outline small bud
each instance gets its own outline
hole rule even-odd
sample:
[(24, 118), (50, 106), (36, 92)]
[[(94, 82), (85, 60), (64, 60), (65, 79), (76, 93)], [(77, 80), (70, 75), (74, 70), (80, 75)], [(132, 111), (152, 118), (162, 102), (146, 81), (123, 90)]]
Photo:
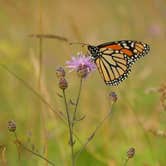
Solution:
[(135, 154), (135, 150), (132, 146), (127, 152), (127, 157), (129, 158), (133, 158)]
[(11, 132), (15, 132), (16, 128), (16, 124), (14, 120), (12, 120), (8, 122), (8, 130)]
[(58, 78), (65, 77), (65, 70), (61, 67), (60, 67), (56, 69), (56, 74)]
[(88, 68), (86, 65), (79, 65), (79, 66), (77, 70), (78, 76), (82, 78), (85, 78), (88, 74), (89, 73)]
[(117, 97), (116, 93), (115, 92), (111, 92), (110, 91), (109, 96), (111, 100), (111, 101), (116, 102), (118, 98)]
[(61, 77), (59, 81), (59, 87), (60, 89), (65, 90), (68, 86), (67, 80), (63, 77)]

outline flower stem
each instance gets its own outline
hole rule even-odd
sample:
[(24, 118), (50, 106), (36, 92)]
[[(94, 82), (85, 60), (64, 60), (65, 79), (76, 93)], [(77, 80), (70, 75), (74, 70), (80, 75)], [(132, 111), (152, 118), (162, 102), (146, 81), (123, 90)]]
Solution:
[(81, 78), (80, 81), (79, 90), (78, 91), (78, 95), (76, 101), (76, 103), (73, 115), (72, 122), (72, 128), (73, 130), (75, 119), (76, 121), (76, 114), (78, 105), (80, 98), (81, 91), (82, 87), (83, 78)]
[(127, 166), (127, 165), (129, 158), (126, 158), (123, 166)]
[(66, 98), (65, 90), (63, 90), (63, 95), (65, 104), (65, 108), (67, 116), (68, 125), (69, 129), (69, 138), (70, 136), (69, 142), (71, 149), (71, 154), (72, 166), (76, 165), (75, 164), (74, 157), (74, 144), (73, 137), (72, 126), (70, 118), (69, 109), (68, 111), (68, 106)]
[[(41, 94), (32, 87), (23, 79), (18, 75), (7, 67), (6, 65), (2, 64), (0, 64), (0, 67), (3, 69), (15, 78), (21, 83), (29, 90), (43, 103), (54, 113), (54, 115), (58, 117), (65, 125), (66, 126), (68, 126), (68, 123), (67, 123), (65, 118), (61, 115), (61, 113), (54, 108)], [(81, 145), (83, 146), (83, 142), (82, 141), (77, 135), (75, 131), (73, 131), (73, 134), (80, 144)]]
[(16, 132), (14, 132), (14, 137), (15, 135), (16, 141), (15, 142), (17, 146), (19, 146), (25, 150), (40, 158), (44, 160), (48, 163), (53, 166), (55, 166), (55, 164), (46, 158), (39, 154), (33, 151), (22, 144), (18, 138)]
[(76, 160), (86, 147), (89, 143), (94, 137), (99, 129), (100, 129), (103, 124), (108, 118), (112, 112), (112, 105), (113, 105), (112, 103), (110, 110), (109, 111), (99, 123), (98, 123), (93, 131), (90, 135), (87, 140), (83, 145), (81, 149), (77, 152), (75, 159)]

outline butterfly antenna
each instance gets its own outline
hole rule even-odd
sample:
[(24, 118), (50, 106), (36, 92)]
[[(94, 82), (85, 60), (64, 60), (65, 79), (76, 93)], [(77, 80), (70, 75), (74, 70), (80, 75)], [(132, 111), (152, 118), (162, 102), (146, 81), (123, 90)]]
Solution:
[(71, 42), (69, 43), (70, 45), (77, 44), (82, 45), (82, 47), (87, 46), (90, 44), (79, 42)]

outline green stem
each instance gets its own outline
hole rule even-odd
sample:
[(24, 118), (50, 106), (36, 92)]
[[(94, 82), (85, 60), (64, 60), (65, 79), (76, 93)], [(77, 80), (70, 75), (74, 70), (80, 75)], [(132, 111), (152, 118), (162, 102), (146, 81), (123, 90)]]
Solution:
[[(54, 118), (58, 117), (65, 125), (66, 126), (68, 126), (66, 119), (66, 118), (63, 117), (61, 113), (52, 106), (38, 91), (32, 87), (23, 79), (16, 73), (8, 68), (5, 64), (0, 64), (0, 67), (5, 71), (12, 76), (18, 81), (28, 90), (30, 90), (30, 93), (31, 91), (33, 95), (34, 95), (49, 108), (49, 110), (53, 112), (53, 115), (56, 117)], [(74, 136), (80, 144), (82, 146), (84, 145), (82, 140), (78, 137), (75, 131), (73, 129), (73, 134)], [(94, 153), (90, 150), (88, 149), (84, 149), (87, 151), (92, 154)]]
[(127, 165), (129, 158), (126, 158), (123, 166), (127, 166)]
[(75, 159), (76, 160), (86, 147), (89, 143), (94, 137), (99, 129), (100, 129), (103, 124), (108, 118), (112, 112), (112, 106), (111, 104), (111, 109), (109, 111), (100, 122), (99, 122), (94, 130), (88, 138), (86, 142), (84, 143), (82, 147), (77, 153)]
[[(68, 126), (67, 121), (66, 123), (66, 118), (63, 117), (60, 112), (55, 109), (51, 104), (50, 105), (44, 97), (43, 99), (43, 96), (37, 91), (32, 87), (23, 79), (14, 72), (7, 67), (6, 65), (2, 64), (0, 64), (0, 67), (10, 74), (19, 81), (29, 90), (37, 97), (38, 97), (38, 99), (46, 105), (54, 114), (55, 115), (61, 120), (63, 121), (66, 126)], [(80, 144), (83, 145), (83, 143), (77, 135), (76, 132), (73, 131), (73, 134)]]
[(59, 111), (57, 111), (52, 105), (51, 106), (47, 100), (45, 100), (45, 99), (40, 93), (31, 86), (23, 79), (16, 74), (16, 73), (11, 70), (9, 70), (7, 66), (3, 64), (0, 64), (0, 68), (1, 67), (6, 71), (12, 75), (18, 80), (29, 90), (37, 97), (38, 97), (38, 99), (42, 102), (47, 106), (48, 106), (48, 107), (53, 113), (59, 117), (59, 119), (61, 119), (65, 124), (66, 125), (67, 125), (66, 121)]
[(17, 136), (16, 132), (14, 132), (15, 137), (17, 142), (19, 142), (17, 144), (23, 148), (25, 150), (40, 158), (44, 160), (48, 163), (53, 166), (55, 166), (55, 164), (46, 158), (39, 154), (33, 151), (22, 144), (19, 140)]
[(68, 106), (66, 98), (65, 90), (63, 90), (63, 95), (65, 103), (65, 109), (66, 107), (65, 111), (66, 110), (68, 125), (69, 129), (69, 138), (70, 136), (69, 143), (71, 148), (71, 152), (72, 166), (76, 165), (75, 164), (74, 159), (74, 144), (73, 137), (72, 126), (69, 112), (68, 107)]
[(78, 105), (80, 98), (81, 91), (82, 87), (83, 78), (81, 78), (80, 81), (79, 90), (78, 91), (78, 95), (76, 101), (76, 103), (73, 115), (72, 122), (72, 128), (73, 130), (75, 119), (76, 121), (76, 114)]

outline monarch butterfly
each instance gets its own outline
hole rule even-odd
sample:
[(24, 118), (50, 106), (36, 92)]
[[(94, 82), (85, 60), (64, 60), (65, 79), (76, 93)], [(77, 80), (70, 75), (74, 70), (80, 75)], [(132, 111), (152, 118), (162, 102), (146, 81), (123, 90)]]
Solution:
[(129, 40), (123, 40), (119, 41), (116, 41), (104, 43), (96, 46), (88, 45), (87, 47), (90, 53), (91, 58), (92, 58), (96, 65), (98, 69), (100, 74), (107, 85), (115, 86), (117, 85), (127, 78), (129, 73), (130, 73), (132, 65), (140, 58), (144, 56), (149, 52), (150, 48), (148, 44), (142, 42)]

